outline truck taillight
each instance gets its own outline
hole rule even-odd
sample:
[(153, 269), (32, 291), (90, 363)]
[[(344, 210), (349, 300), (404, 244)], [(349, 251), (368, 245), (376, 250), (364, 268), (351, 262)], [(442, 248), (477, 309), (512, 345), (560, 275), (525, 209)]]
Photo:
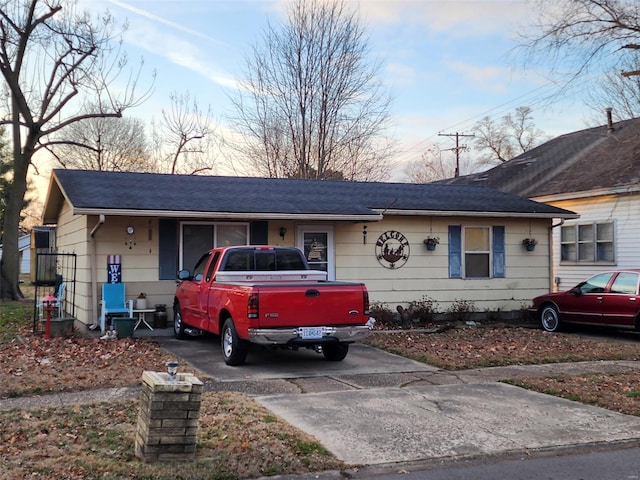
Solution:
[(369, 315), (370, 313), (370, 307), (368, 291), (364, 290), (366, 291), (363, 291), (363, 311), (365, 315)]
[(258, 293), (251, 293), (248, 298), (247, 313), (247, 318), (252, 319), (257, 319), (259, 316), (259, 300)]

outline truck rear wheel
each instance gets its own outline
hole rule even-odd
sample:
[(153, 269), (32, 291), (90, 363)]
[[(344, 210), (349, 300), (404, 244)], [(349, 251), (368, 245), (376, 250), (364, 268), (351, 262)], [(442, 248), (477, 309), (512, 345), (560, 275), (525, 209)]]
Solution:
[(331, 361), (341, 361), (347, 356), (349, 348), (349, 343), (334, 343), (332, 344), (326, 344), (322, 345), (322, 352), (326, 360)]
[(238, 336), (235, 326), (233, 322), (232, 318), (227, 318), (224, 323), (221, 335), (221, 347), (224, 360), (227, 365), (234, 366), (238, 366), (244, 364), (248, 353), (249, 344)]

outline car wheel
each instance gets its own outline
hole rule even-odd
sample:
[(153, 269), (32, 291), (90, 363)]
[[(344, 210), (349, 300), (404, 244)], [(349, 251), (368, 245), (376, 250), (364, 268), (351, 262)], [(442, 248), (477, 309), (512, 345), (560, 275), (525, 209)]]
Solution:
[(174, 337), (181, 340), (186, 339), (187, 335), (184, 330), (185, 330), (185, 326), (182, 320), (181, 312), (179, 304), (174, 305), (174, 322), (173, 326), (174, 332)]
[(244, 364), (247, 356), (249, 346), (247, 342), (239, 337), (232, 319), (231, 318), (227, 318), (224, 323), (221, 336), (221, 347), (224, 360), (227, 365), (236, 366)]
[(560, 330), (561, 324), (558, 311), (556, 307), (551, 305), (547, 305), (542, 308), (540, 318), (543, 329), (549, 332), (556, 332)]
[(322, 344), (322, 352), (326, 360), (331, 361), (341, 361), (347, 356), (349, 348), (349, 343), (335, 343), (333, 344)]

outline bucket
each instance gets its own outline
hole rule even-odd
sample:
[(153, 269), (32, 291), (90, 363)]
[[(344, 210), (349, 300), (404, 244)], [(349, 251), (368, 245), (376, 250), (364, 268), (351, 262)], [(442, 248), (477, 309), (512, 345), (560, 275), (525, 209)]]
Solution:
[(155, 304), (154, 321), (154, 328), (158, 328), (160, 329), (167, 328), (167, 319), (166, 304)]
[(125, 317), (113, 317), (112, 320), (114, 328), (117, 333), (118, 338), (122, 338), (133, 337), (136, 320), (135, 318)]
[(158, 328), (160, 329), (167, 328), (167, 313), (165, 312), (160, 312), (156, 311), (154, 314), (154, 328)]

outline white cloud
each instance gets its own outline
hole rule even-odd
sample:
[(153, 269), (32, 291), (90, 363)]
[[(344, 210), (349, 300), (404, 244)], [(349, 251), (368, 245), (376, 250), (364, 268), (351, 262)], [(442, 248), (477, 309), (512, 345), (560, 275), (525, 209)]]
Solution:
[(432, 31), (441, 32), (459, 36), (470, 36), (482, 33), (500, 33), (509, 30), (510, 26), (525, 18), (528, 12), (526, 0), (376, 0), (358, 0), (359, 10), (368, 21), (375, 23), (390, 23), (409, 22), (415, 24), (420, 24)]

